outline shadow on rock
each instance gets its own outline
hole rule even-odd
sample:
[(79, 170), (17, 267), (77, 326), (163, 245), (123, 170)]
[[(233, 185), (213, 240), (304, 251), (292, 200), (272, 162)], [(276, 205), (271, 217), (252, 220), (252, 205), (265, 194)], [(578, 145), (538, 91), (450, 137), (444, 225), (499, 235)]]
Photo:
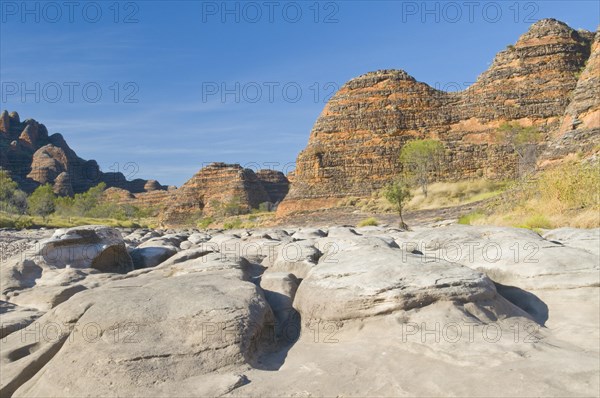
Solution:
[(506, 286), (495, 282), (497, 292), (513, 304), (525, 311), (538, 323), (543, 326), (548, 319), (549, 313), (548, 306), (539, 298), (535, 295), (531, 293), (514, 286)]
[(293, 309), (293, 313), (290, 313), (287, 319), (282, 324), (278, 318), (272, 330), (272, 334), (268, 337), (268, 341), (265, 341), (265, 336), (263, 336), (262, 352), (252, 364), (253, 368), (269, 371), (278, 371), (284, 363), (290, 350), (299, 339), (301, 334), (301, 315)]

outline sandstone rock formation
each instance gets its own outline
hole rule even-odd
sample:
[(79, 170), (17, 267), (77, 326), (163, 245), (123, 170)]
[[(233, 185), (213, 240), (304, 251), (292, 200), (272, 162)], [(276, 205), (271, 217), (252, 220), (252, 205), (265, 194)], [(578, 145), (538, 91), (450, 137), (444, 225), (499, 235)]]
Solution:
[[(497, 134), (498, 127), (507, 121), (537, 127), (545, 138), (538, 151), (544, 150), (548, 146), (558, 146), (589, 151), (598, 140), (597, 96), (598, 91), (597, 36), (587, 31), (575, 31), (563, 23), (552, 19), (544, 19), (534, 24), (515, 44), (498, 53), (491, 67), (480, 76), (472, 86), (462, 92), (444, 92), (417, 81), (405, 72), (398, 70), (383, 70), (365, 74), (346, 83), (327, 104), (314, 126), (307, 147), (298, 155), (293, 184), (289, 194), (277, 210), (280, 215), (292, 211), (331, 207), (345, 196), (367, 196), (398, 175), (400, 168), (398, 156), (403, 145), (409, 140), (417, 138), (434, 138), (443, 141), (447, 151), (444, 167), (439, 173), (442, 179), (460, 179), (484, 176), (492, 178), (512, 176), (517, 171), (517, 157), (511, 146)], [(564, 135), (565, 124), (572, 126), (574, 114), (583, 122), (579, 128)], [(585, 145), (575, 144), (584, 136), (588, 138)], [(555, 144), (556, 139), (568, 142)]]
[[(218, 231), (175, 230), (159, 231), (143, 229), (122, 231), (123, 240), (131, 251), (189, 243), (189, 248), (152, 267), (123, 273), (101, 272), (88, 268), (44, 267), (44, 260), (18, 255), (7, 262), (22, 286), (1, 291), (0, 393), (4, 396), (247, 396), (592, 396), (598, 392), (599, 347), (600, 230), (561, 229), (547, 232), (544, 237), (521, 229), (453, 225), (407, 231), (384, 227), (337, 227)], [(92, 227), (59, 232), (43, 246), (75, 248), (91, 233), (119, 242), (114, 229)], [(0, 232), (0, 239), (24, 240), (25, 234)], [(41, 278), (35, 269), (43, 268)]]
[(171, 203), (166, 203), (166, 208), (161, 215), (161, 223), (165, 225), (181, 225), (186, 223), (190, 216), (201, 214), (210, 215), (224, 211), (224, 206), (230, 206), (232, 211), (245, 211), (258, 208), (263, 203), (277, 203), (282, 200), (287, 192), (288, 184), (287, 180), (281, 172), (270, 170), (261, 170), (256, 173), (250, 169), (245, 169), (238, 164), (213, 163), (203, 168), (175, 192)]
[(118, 172), (103, 173), (95, 160), (83, 160), (70, 148), (62, 135), (57, 133), (49, 135), (46, 127), (31, 118), (21, 122), (19, 115), (15, 112), (9, 113), (5, 110), (0, 115), (0, 167), (10, 172), (13, 179), (18, 182), (21, 188), (29, 193), (41, 184), (49, 183), (53, 185), (56, 193), (65, 196), (83, 192), (103, 181), (108, 187), (117, 187), (136, 193), (160, 190), (166, 190), (166, 188), (153, 180), (147, 181), (139, 178), (129, 182), (122, 173)]
[(268, 195), (271, 203), (275, 204), (281, 202), (287, 194), (289, 190), (289, 182), (286, 176), (282, 172), (269, 169), (263, 169), (256, 172), (257, 179), (260, 181)]
[(591, 48), (591, 54), (586, 63), (584, 68), (577, 72), (579, 79), (576, 87), (572, 93), (572, 99), (567, 107), (559, 129), (553, 134), (553, 138), (547, 150), (542, 156), (542, 164), (564, 159), (570, 154), (583, 153), (589, 153), (600, 146), (600, 34), (596, 32)]
[(112, 274), (122, 274), (133, 270), (133, 263), (119, 232), (111, 228), (100, 226), (89, 226), (56, 230), (52, 236), (24, 249), (18, 254), (7, 259), (0, 264), (0, 297), (18, 305), (35, 308), (39, 310), (51, 308), (65, 301), (74, 294), (88, 288), (87, 279), (90, 275), (100, 274), (99, 279), (110, 278)]
[(56, 338), (39, 341), (39, 336), (33, 334), (23, 342), (19, 333), (10, 334), (2, 346), (2, 369), (0, 384), (3, 396), (72, 395), (108, 396), (116, 392), (126, 395), (215, 396), (226, 393), (245, 382), (237, 370), (250, 361), (263, 332), (272, 318), (271, 310), (257, 287), (246, 280), (242, 264), (235, 261), (220, 262), (220, 269), (211, 271), (209, 267), (181, 272), (177, 276), (165, 277), (161, 270), (136, 277), (134, 283), (130, 278), (113, 282), (81, 294), (37, 320), (40, 325), (60, 325), (61, 329)]
[(74, 193), (70, 176), (68, 172), (62, 171), (54, 180), (54, 191), (57, 195), (62, 196), (68, 196), (70, 197), (74, 195)]

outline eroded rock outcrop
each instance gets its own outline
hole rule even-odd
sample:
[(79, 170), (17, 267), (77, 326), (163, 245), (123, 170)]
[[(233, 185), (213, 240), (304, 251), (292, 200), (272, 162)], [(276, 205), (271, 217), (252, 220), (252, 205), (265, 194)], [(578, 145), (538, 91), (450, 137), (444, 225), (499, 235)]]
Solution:
[(553, 138), (542, 157), (542, 164), (551, 163), (555, 161), (559, 161), (572, 154), (589, 154), (600, 147), (600, 33), (596, 32), (591, 48), (591, 54), (584, 67), (575, 74), (579, 76), (578, 84), (572, 94), (572, 99), (567, 107), (559, 129), (553, 134)]
[(263, 186), (269, 197), (271, 203), (280, 203), (285, 197), (289, 190), (289, 182), (286, 176), (280, 171), (269, 169), (265, 169), (256, 171), (256, 176)]
[(87, 289), (87, 285), (83, 282), (88, 276), (103, 273), (110, 279), (112, 275), (123, 274), (133, 270), (133, 264), (120, 233), (112, 228), (101, 226), (88, 226), (57, 230), (50, 238), (39, 241), (34, 245), (7, 259), (0, 264), (0, 295), (14, 304), (41, 309), (51, 308), (65, 301), (75, 293)]
[(166, 204), (166, 208), (161, 215), (161, 223), (168, 225), (180, 225), (185, 224), (189, 217), (198, 214), (211, 215), (224, 211), (225, 206), (232, 206), (232, 210), (242, 212), (257, 208), (264, 203), (277, 203), (287, 194), (288, 182), (284, 175), (280, 172), (269, 170), (261, 170), (256, 173), (250, 169), (244, 168), (238, 164), (213, 163), (203, 168), (182, 186), (175, 191), (172, 202)]
[(134, 193), (139, 193), (149, 191), (166, 190), (166, 187), (153, 180), (148, 181), (141, 179), (136, 179), (129, 182), (121, 172), (103, 173), (95, 160), (85, 160), (79, 157), (69, 146), (62, 135), (58, 133), (49, 135), (47, 128), (31, 118), (21, 122), (19, 115), (15, 112), (10, 113), (3, 111), (0, 115), (0, 167), (10, 172), (12, 178), (20, 185), (21, 189), (31, 193), (38, 185), (48, 183), (54, 186), (55, 192), (60, 195), (67, 196), (83, 192), (103, 181), (108, 187), (118, 187)]
[[(40, 325), (60, 325), (60, 330), (50, 339), (41, 339), (33, 333), (23, 340), (21, 333), (10, 334), (2, 345), (0, 387), (3, 396), (31, 396), (46, 395), (75, 396), (92, 395), (96, 396), (123, 395), (186, 396), (192, 395), (219, 396), (245, 383), (241, 373), (252, 359), (258, 343), (274, 317), (259, 288), (246, 279), (242, 261), (206, 261), (203, 268), (182, 270), (167, 277), (162, 270), (107, 284), (81, 294), (35, 321)], [(210, 268), (213, 263), (218, 263), (218, 269)]]
[[(290, 192), (278, 209), (279, 214), (335, 206), (341, 197), (369, 195), (396, 176), (400, 170), (398, 155), (405, 142), (418, 138), (434, 138), (442, 141), (448, 151), (439, 177), (445, 179), (460, 179), (485, 176), (490, 178), (514, 176), (519, 163), (511, 145), (496, 133), (499, 126), (509, 121), (526, 126), (537, 126), (545, 139), (537, 150), (541, 152), (555, 138), (565, 112), (576, 113), (593, 124), (597, 122), (597, 115), (593, 112), (598, 86), (595, 44), (592, 52), (593, 33), (585, 31), (575, 31), (563, 23), (552, 19), (545, 19), (534, 24), (515, 44), (498, 53), (493, 63), (472, 86), (462, 92), (446, 92), (437, 90), (399, 70), (383, 70), (365, 74), (346, 83), (328, 102), (314, 126), (307, 146), (299, 155)], [(575, 98), (571, 106), (580, 110), (566, 110), (574, 92)]]
[[(599, 258), (600, 230), (561, 229), (547, 232), (544, 237), (523, 229), (451, 225), (407, 231), (385, 227), (335, 227), (216, 231), (178, 230), (166, 231), (142, 229), (122, 231), (125, 243), (133, 250), (158, 247), (190, 246), (151, 268), (132, 271), (126, 274), (93, 272), (88, 268), (57, 268), (38, 276), (34, 268), (20, 269), (35, 285), (1, 297), (0, 393), (4, 396), (209, 396), (487, 396), (590, 396), (598, 392)], [(86, 238), (63, 231), (54, 236), (69, 246)], [(42, 308), (31, 298), (54, 300)], [(9, 238), (17, 242), (26, 235), (13, 233)], [(113, 230), (107, 230), (105, 238), (117, 238)]]

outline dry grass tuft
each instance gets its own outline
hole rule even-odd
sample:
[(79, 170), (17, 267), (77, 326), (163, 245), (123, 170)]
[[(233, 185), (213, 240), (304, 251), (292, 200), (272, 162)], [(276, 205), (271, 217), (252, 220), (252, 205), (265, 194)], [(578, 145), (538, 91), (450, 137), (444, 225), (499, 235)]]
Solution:
[(536, 180), (515, 183), (496, 205), (488, 211), (486, 216), (474, 217), (469, 215), (463, 216), (465, 223), (477, 225), (500, 225), (522, 227), (536, 230), (541, 229), (549, 229), (567, 226), (578, 228), (593, 228), (600, 227), (600, 163), (565, 163), (539, 173)]

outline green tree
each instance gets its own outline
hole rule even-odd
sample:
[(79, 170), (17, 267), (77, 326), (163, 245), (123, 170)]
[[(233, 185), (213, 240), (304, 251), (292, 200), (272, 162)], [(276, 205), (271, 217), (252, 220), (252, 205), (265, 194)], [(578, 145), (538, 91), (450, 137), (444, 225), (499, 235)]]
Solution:
[(224, 211), (225, 215), (226, 216), (241, 215), (244, 211), (244, 209), (241, 204), (241, 200), (240, 196), (234, 196), (229, 199), (229, 201), (225, 203), (223, 211)]
[(14, 192), (17, 188), (17, 183), (13, 181), (9, 174), (6, 170), (0, 169), (0, 202), (6, 202), (11, 199)]
[(13, 212), (20, 215), (23, 215), (27, 213), (28, 205), (28, 199), (27, 195), (24, 191), (17, 189), (14, 193), (11, 201), (12, 207)]
[(404, 222), (403, 217), (403, 210), (406, 204), (412, 198), (412, 194), (409, 186), (406, 182), (401, 180), (398, 180), (385, 186), (382, 193), (386, 200), (390, 202), (396, 209), (399, 215), (400, 219), (400, 228), (407, 230), (409, 229), (408, 225)]
[(525, 127), (515, 123), (505, 123), (500, 126), (497, 133), (499, 141), (507, 143), (518, 156), (517, 172), (518, 176), (522, 178), (530, 174), (536, 170), (537, 154), (538, 145), (542, 138), (540, 131), (536, 127), (532, 126)]
[(46, 184), (38, 187), (29, 197), (28, 202), (29, 212), (33, 215), (37, 215), (42, 217), (45, 222), (47, 217), (54, 212), (55, 208), (55, 202), (56, 196), (51, 185), (50, 184)]
[(97, 209), (102, 199), (103, 193), (106, 188), (106, 184), (102, 182), (96, 186), (91, 188), (87, 191), (83, 193), (75, 195), (73, 199), (73, 212), (78, 216), (85, 216), (92, 217), (97, 215), (93, 213), (100, 213), (99, 209)]
[(403, 170), (405, 178), (414, 181), (422, 190), (423, 194), (427, 197), (428, 191), (428, 186), (432, 178), (432, 173), (440, 170), (445, 152), (444, 146), (440, 141), (427, 139), (421, 140), (413, 140), (404, 145), (400, 154), (400, 160)]
[(71, 216), (75, 215), (74, 212), (74, 198), (66, 196), (58, 196), (55, 201), (55, 214), (62, 216)]
[(27, 209), (27, 197), (25, 193), (18, 189), (18, 184), (11, 178), (9, 173), (6, 170), (0, 169), (0, 211), (16, 214), (24, 214)]

